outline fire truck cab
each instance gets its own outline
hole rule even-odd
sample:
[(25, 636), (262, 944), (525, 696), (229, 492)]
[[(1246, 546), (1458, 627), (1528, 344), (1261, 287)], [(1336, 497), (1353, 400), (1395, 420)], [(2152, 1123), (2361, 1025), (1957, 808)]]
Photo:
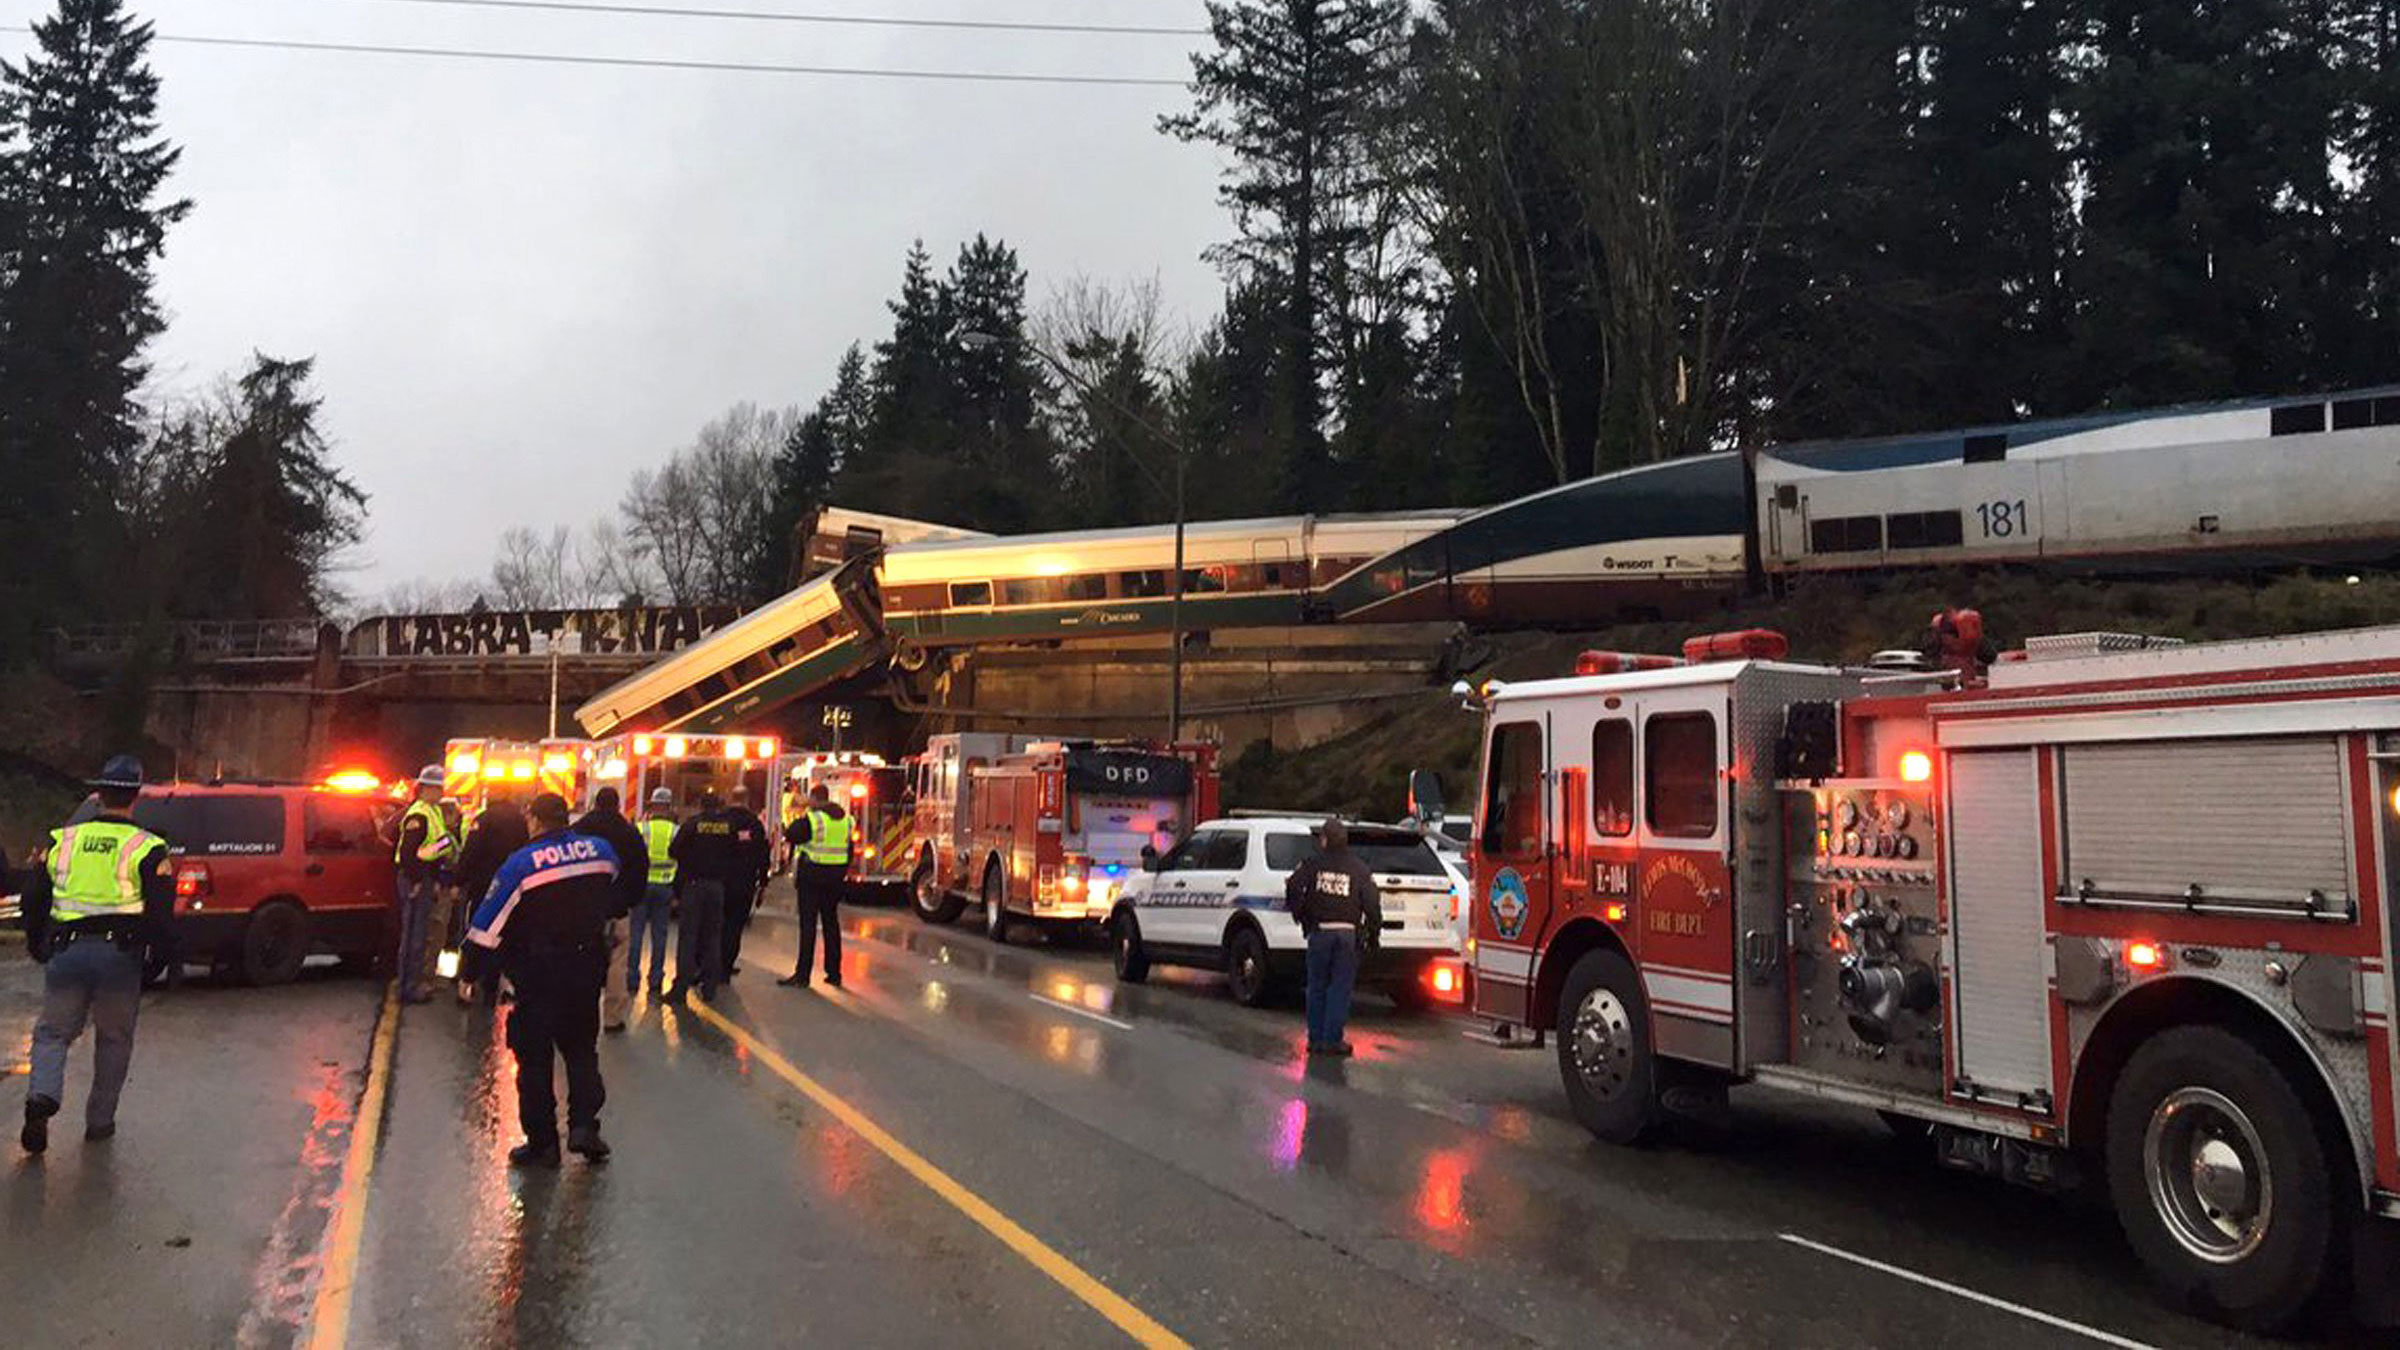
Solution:
[(986, 935), (1003, 942), (1019, 922), (1094, 930), (1108, 919), (1119, 887), (1143, 865), (1145, 848), (1162, 855), (1197, 821), (1217, 813), (1219, 790), (1213, 745), (1041, 740), (992, 732), (934, 736), (915, 764), (918, 853), (911, 887), (917, 914), (928, 923), (949, 923), (976, 903)]
[(1504, 1036), (1551, 1032), (1572, 1110), (1601, 1139), (1628, 1143), (1718, 1116), (1727, 1086), (1752, 1081), (1874, 1109), (1949, 1165), (2052, 1188), (2089, 1176), (2104, 1182), (2133, 1249), (2173, 1297), (2221, 1320), (2253, 1328), (2284, 1326), (2336, 1291), (2361, 1295), (2360, 1314), (2384, 1322), (2398, 1243), (2400, 1152), (2395, 1135), (2391, 890), (2400, 835), (2400, 628), (2188, 647), (2111, 633), (2034, 640), (1971, 688), (1951, 672), (1894, 674), (1787, 663), (1772, 633), (1694, 640), (1686, 661), (1587, 653), (1576, 677), (1487, 686), (1474, 879), (1473, 1008)]

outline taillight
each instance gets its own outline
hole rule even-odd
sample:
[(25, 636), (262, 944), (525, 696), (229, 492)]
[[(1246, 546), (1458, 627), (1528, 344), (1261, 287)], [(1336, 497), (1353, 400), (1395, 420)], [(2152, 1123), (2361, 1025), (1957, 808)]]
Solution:
[(213, 880), (206, 864), (194, 862), (181, 865), (176, 872), (175, 883), (175, 893), (179, 899), (193, 901), (194, 907), (198, 907), (198, 901), (213, 892)]

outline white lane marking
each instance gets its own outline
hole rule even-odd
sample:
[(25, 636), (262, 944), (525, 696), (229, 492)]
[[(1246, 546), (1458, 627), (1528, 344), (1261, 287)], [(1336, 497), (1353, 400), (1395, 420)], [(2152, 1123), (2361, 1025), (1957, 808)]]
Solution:
[(1066, 1002), (1037, 994), (1029, 994), (1033, 1000), (1051, 1007), (1128, 1031), (1136, 1029), (1133, 1024)]
[(1789, 1233), (1780, 1233), (1782, 1241), (1947, 1293), (2124, 1350), (2156, 1350), (2152, 1346), (2025, 1306)]

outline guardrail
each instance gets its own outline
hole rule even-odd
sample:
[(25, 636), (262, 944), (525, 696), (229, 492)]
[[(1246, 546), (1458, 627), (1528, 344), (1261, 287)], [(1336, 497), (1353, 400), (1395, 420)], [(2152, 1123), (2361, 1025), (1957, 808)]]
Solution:
[(209, 663), (305, 659), (316, 655), (326, 620), (315, 618), (285, 620), (245, 621), (195, 621), (161, 625), (125, 623), (54, 630), (52, 637), (54, 656), (63, 662), (74, 663), (125, 659), (150, 646), (171, 660)]

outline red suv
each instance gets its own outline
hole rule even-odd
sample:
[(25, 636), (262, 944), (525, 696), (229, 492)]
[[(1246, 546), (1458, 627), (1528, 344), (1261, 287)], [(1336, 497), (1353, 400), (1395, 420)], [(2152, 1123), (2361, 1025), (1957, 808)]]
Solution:
[[(176, 874), (176, 930), (179, 957), (261, 985), (290, 981), (313, 951), (331, 952), (350, 965), (369, 967), (387, 951), (395, 897), (393, 846), (382, 838), (382, 828), (397, 806), (387, 800), (314, 786), (228, 782), (147, 786), (136, 801), (134, 820), (170, 842)], [(98, 808), (88, 799), (74, 819), (89, 820)]]

